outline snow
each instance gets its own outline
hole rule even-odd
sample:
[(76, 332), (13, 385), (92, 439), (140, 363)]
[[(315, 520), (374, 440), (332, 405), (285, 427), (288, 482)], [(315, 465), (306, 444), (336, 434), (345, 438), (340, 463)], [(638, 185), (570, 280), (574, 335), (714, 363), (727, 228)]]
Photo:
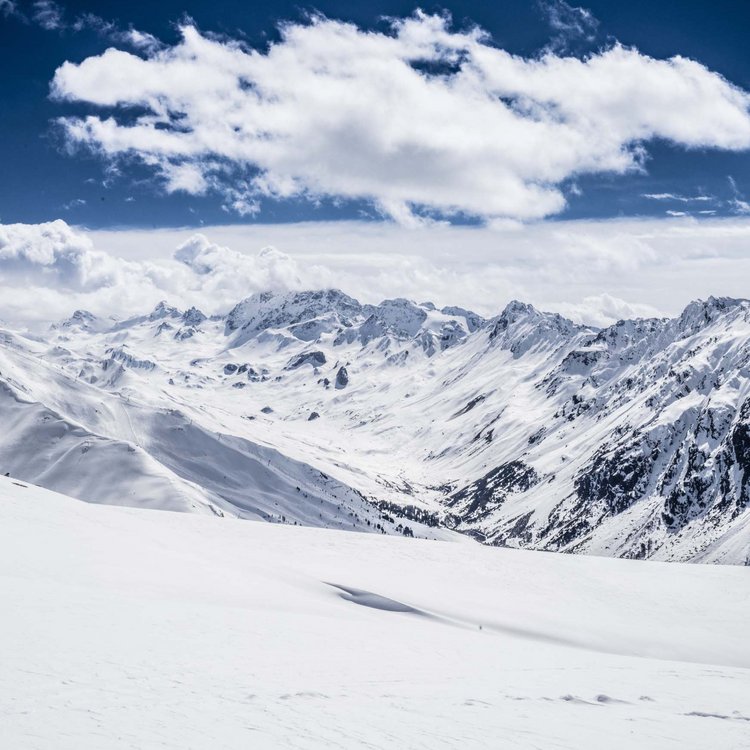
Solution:
[(750, 642), (747, 637), (750, 578), (748, 568), (635, 561), (555, 554), (271, 524), (83, 503), (16, 480), (0, 478), (0, 584), (4, 611), (0, 623), (0, 722), (4, 748), (68, 750), (123, 748), (553, 748), (741, 748), (750, 746)]

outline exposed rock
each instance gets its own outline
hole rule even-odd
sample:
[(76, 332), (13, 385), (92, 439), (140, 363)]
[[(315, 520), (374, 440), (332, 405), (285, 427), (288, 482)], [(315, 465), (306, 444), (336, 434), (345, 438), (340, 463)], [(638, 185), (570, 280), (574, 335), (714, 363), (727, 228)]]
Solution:
[(463, 521), (480, 519), (492, 512), (496, 507), (502, 504), (510, 493), (522, 493), (539, 483), (540, 477), (534, 468), (519, 460), (515, 460), (503, 464), (492, 470), (479, 479), (450, 495), (447, 502), (448, 506), (461, 516)]
[(471, 399), (466, 405), (456, 412), (453, 416), (454, 417), (462, 416), (476, 407), (480, 403), (486, 399), (486, 394), (479, 394), (479, 395)]
[(174, 336), (175, 340), (183, 341), (192, 338), (195, 334), (197, 329), (193, 327), (184, 327), (175, 332)]
[(326, 363), (326, 359), (325, 354), (321, 351), (310, 351), (302, 354), (296, 357), (288, 364), (286, 369), (296, 369), (306, 364), (310, 364), (314, 367), (320, 367)]
[(349, 381), (349, 375), (347, 370), (345, 366), (341, 366), (337, 372), (335, 386), (338, 389), (343, 389), (348, 385)]
[(125, 351), (123, 347), (109, 349), (107, 352), (110, 356), (110, 360), (105, 360), (102, 365), (103, 369), (107, 369), (116, 361), (121, 363), (125, 366), (132, 369), (152, 370), (156, 368), (156, 363), (150, 360), (138, 358)]
[(185, 325), (195, 327), (199, 325), (207, 319), (207, 316), (194, 306), (183, 312), (182, 319)]

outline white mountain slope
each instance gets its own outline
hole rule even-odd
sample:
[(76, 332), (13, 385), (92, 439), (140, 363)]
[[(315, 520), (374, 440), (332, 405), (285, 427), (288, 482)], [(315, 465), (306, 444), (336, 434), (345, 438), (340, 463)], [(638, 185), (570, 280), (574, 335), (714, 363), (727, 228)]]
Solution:
[(630, 557), (744, 563), (750, 556), (750, 302), (721, 298), (692, 303), (677, 319), (623, 321), (599, 332), (515, 301), (490, 321), (468, 311), (396, 300), (366, 306), (336, 290), (284, 294), (262, 293), (240, 303), (225, 317), (208, 318), (196, 309), (181, 312), (162, 303), (150, 314), (119, 322), (101, 320), (81, 310), (37, 340), (8, 332), (0, 341), (0, 414), (11, 427), (0, 440), (0, 471), (95, 501), (138, 504), (231, 514), (292, 523), (446, 537), (455, 529), (495, 544)]
[[(173, 401), (158, 402), (158, 391), (150, 403), (129, 396), (129, 388), (114, 393), (70, 376), (48, 360), (68, 354), (59, 348), (51, 350), (6, 334), (4, 351), (0, 352), (0, 409), (6, 429), (0, 437), (0, 468), (15, 476), (90, 501), (222, 514), (228, 511), (241, 517), (304, 523), (339, 528), (358, 528), (400, 533), (400, 522), (385, 520), (360, 494), (309, 465), (287, 457), (272, 448), (201, 426), (200, 422), (171, 405)], [(131, 358), (126, 366), (111, 366), (117, 359), (111, 356), (99, 368), (109, 375), (118, 374), (106, 384), (128, 380), (128, 368), (141, 366)]]
[(750, 722), (750, 644), (746, 630), (749, 587), (747, 568), (638, 562), (415, 540), (91, 505), (0, 477), (0, 588), (4, 600), (0, 626), (0, 720), (3, 747), (31, 750), (100, 750), (112, 748), (489, 748), (684, 748), (747, 748)]

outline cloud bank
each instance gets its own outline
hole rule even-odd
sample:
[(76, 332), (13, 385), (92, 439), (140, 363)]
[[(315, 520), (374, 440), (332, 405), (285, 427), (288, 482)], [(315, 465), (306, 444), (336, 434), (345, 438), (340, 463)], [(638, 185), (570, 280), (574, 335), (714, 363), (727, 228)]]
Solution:
[(520, 299), (588, 324), (603, 326), (622, 318), (676, 314), (692, 299), (714, 295), (748, 297), (746, 280), (750, 275), (750, 221), (743, 219), (692, 220), (680, 219), (553, 222), (501, 230), (437, 226), (422, 229), (417, 243), (413, 231), (386, 222), (318, 222), (299, 225), (241, 225), (206, 228), (204, 235), (190, 230), (116, 230), (91, 232), (72, 228), (62, 221), (36, 225), (0, 225), (0, 318), (12, 323), (33, 325), (66, 317), (79, 307), (103, 316), (125, 317), (146, 312), (163, 299), (184, 309), (194, 304), (208, 313), (226, 313), (237, 301), (257, 291), (337, 287), (367, 303), (400, 296), (443, 305), (461, 305), (487, 316), (495, 315), (512, 299)]
[[(67, 316), (76, 308), (87, 308), (100, 315), (120, 317), (142, 313), (165, 298), (185, 307), (196, 304), (210, 313), (225, 312), (231, 304), (256, 291), (268, 289), (285, 291), (303, 287), (297, 265), (288, 255), (273, 248), (264, 248), (254, 255), (240, 253), (210, 242), (204, 235), (195, 234), (180, 243), (170, 256), (153, 261), (128, 259), (96, 249), (91, 239), (60, 220), (48, 223), (0, 225), (0, 316), (7, 321), (29, 324), (54, 320)], [(321, 286), (330, 280), (327, 273), (318, 274), (314, 267), (306, 269), (308, 285)]]
[[(260, 199), (362, 200), (401, 224), (416, 224), (431, 218), (472, 217), (486, 222), (538, 219), (564, 210), (566, 184), (582, 174), (622, 173), (643, 168), (648, 141), (659, 138), (686, 149), (711, 148), (739, 151), (750, 148), (750, 95), (699, 63), (679, 56), (662, 61), (617, 44), (582, 59), (547, 50), (540, 58), (521, 58), (497, 48), (481, 29), (454, 30), (448, 17), (418, 12), (410, 18), (392, 20), (387, 31), (366, 31), (348, 23), (313, 16), (308, 23), (282, 25), (280, 40), (261, 51), (238, 42), (205, 35), (192, 25), (182, 26), (180, 43), (163, 49), (147, 48), (139, 55), (114, 48), (76, 64), (67, 62), (58, 68), (51, 85), (52, 97), (61, 102), (87, 103), (104, 111), (84, 117), (62, 117), (59, 121), (69, 145), (90, 149), (110, 161), (134, 159), (152, 168), (167, 191), (221, 195), (226, 209), (246, 216), (256, 211)], [(587, 20), (580, 12), (572, 20), (559, 14), (563, 3), (553, 3), (560, 26)]]

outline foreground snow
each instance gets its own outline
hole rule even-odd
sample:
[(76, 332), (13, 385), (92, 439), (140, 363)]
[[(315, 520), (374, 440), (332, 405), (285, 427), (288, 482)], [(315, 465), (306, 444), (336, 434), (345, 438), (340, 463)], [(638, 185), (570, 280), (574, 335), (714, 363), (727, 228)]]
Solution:
[(639, 562), (490, 548), (475, 544), (416, 540), (86, 504), (5, 478), (0, 479), (0, 588), (4, 597), (0, 624), (0, 722), (4, 747), (21, 748), (399, 748), (619, 748), (738, 748), (750, 746), (750, 642), (747, 637), (750, 585), (748, 568)]

